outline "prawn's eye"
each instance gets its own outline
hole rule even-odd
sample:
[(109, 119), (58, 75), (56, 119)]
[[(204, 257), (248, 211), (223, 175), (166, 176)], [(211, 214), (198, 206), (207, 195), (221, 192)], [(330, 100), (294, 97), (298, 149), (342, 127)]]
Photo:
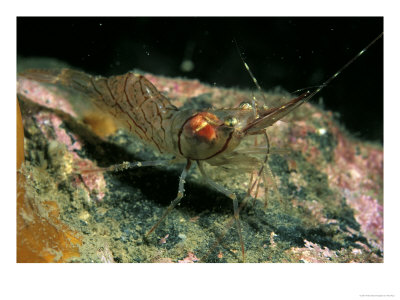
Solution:
[(241, 102), (239, 105), (239, 109), (240, 108), (245, 110), (252, 109), (252, 104), (246, 101), (243, 101), (245, 102)]
[(237, 118), (233, 117), (228, 117), (230, 118), (225, 119), (224, 123), (225, 125), (230, 127), (234, 127), (238, 122)]

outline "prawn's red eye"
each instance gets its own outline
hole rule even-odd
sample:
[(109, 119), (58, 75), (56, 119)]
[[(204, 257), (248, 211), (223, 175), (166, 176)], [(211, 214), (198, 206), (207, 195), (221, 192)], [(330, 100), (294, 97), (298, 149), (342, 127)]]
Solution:
[(191, 132), (191, 135), (195, 136), (208, 142), (212, 141), (216, 139), (216, 126), (220, 125), (221, 121), (213, 114), (208, 112), (201, 112), (193, 117), (185, 127), (185, 129)]

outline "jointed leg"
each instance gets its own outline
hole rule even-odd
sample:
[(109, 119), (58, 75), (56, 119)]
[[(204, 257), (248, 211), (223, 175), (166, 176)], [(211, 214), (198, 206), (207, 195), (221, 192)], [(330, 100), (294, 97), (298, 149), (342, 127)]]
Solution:
[(132, 168), (140, 167), (155, 166), (167, 165), (171, 163), (173, 161), (171, 160), (156, 160), (154, 161), (132, 162), (124, 162), (120, 164), (116, 164), (108, 167), (101, 167), (99, 168), (78, 170), (79, 174), (84, 174), (98, 172), (106, 172), (123, 171)]
[(191, 161), (187, 159), (187, 163), (184, 169), (181, 174), (179, 181), (179, 185), (177, 197), (175, 198), (164, 212), (160, 219), (157, 222), (151, 229), (147, 232), (146, 237), (152, 233), (166, 217), (170, 212), (180, 201), (183, 198), (184, 194), (184, 186), (186, 177), (191, 165)]
[(236, 195), (222, 186), (216, 183), (211, 179), (209, 178), (205, 172), (201, 162), (197, 161), (199, 168), (200, 171), (205, 181), (211, 186), (228, 197), (232, 199), (233, 203), (234, 215), (236, 225), (241, 246), (243, 261), (244, 263), (245, 261), (245, 252), (241, 226), (240, 222), (239, 215), (238, 201)]
[(272, 172), (269, 168), (268, 164), (268, 160), (270, 153), (270, 144), (268, 135), (266, 131), (265, 129), (264, 135), (265, 133), (266, 143), (265, 147), (266, 153), (264, 160), (258, 172), (257, 177), (254, 182), (252, 184), (253, 174), (251, 176), (248, 193), (249, 196), (256, 185), (255, 195), (253, 201), (253, 207), (255, 204), (256, 198), (257, 198), (260, 185), (263, 180), (264, 186), (264, 195), (265, 199), (264, 201), (265, 205), (264, 205), (266, 208), (268, 201), (268, 184), (266, 180), (266, 169), (270, 170), (269, 171), (268, 175), (273, 173)]

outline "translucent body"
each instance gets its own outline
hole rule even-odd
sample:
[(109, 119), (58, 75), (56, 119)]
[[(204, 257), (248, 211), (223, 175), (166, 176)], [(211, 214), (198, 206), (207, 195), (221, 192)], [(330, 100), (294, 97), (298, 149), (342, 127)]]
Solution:
[[(230, 157), (245, 135), (262, 133), (265, 128), (272, 125), (278, 120), (305, 101), (308, 94), (304, 94), (288, 103), (277, 108), (265, 109), (260, 105), (261, 109), (253, 110), (251, 105), (243, 105), (237, 108), (229, 109), (199, 111), (187, 110), (180, 110), (171, 104), (170, 100), (164, 96), (142, 75), (131, 73), (110, 77), (92, 76), (81, 72), (68, 69), (60, 70), (31, 70), (19, 75), (19, 78), (59, 85), (72, 89), (81, 93), (85, 96), (84, 100), (93, 105), (100, 111), (107, 114), (117, 123), (119, 127), (124, 128), (147, 144), (153, 146), (162, 153), (169, 153), (176, 157), (198, 161), (204, 160), (212, 164), (228, 164), (227, 153)], [(75, 110), (81, 110), (80, 104), (75, 104)]]

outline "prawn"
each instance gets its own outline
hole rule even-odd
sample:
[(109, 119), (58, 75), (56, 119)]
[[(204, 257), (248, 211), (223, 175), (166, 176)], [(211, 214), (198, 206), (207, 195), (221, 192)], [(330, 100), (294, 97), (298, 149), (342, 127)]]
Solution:
[[(196, 163), (202, 176), (207, 184), (232, 200), (234, 218), (240, 242), (243, 261), (245, 261), (245, 251), (240, 222), (239, 213), (252, 191), (256, 188), (256, 194), (261, 182), (267, 187), (268, 178), (274, 178), (268, 164), (268, 157), (270, 153), (269, 139), (266, 130), (316, 95), (381, 37), (383, 32), (337, 72), (313, 91), (307, 90), (297, 97), (281, 105), (270, 108), (257, 102), (255, 98), (249, 102), (243, 102), (237, 107), (230, 108), (198, 110), (190, 109), (178, 109), (168, 98), (161, 94), (151, 82), (142, 75), (130, 72), (122, 75), (108, 77), (94, 76), (70, 69), (52, 70), (28, 70), (18, 75), (18, 82), (24, 79), (67, 87), (82, 93), (97, 110), (108, 115), (116, 122), (118, 127), (125, 129), (148, 145), (156, 149), (161, 153), (166, 153), (174, 156), (173, 160), (159, 160), (139, 162), (128, 162), (88, 171), (119, 171), (137, 167), (168, 165), (172, 163), (186, 163), (180, 175), (177, 194), (159, 219), (146, 234), (146, 238), (160, 225), (184, 196), (186, 179), (192, 164)], [(221, 167), (235, 166), (244, 170), (258, 170), (254, 183), (251, 176), (248, 192), (240, 207), (236, 194), (210, 178), (205, 169), (205, 164)], [(265, 137), (267, 145), (241, 149), (239, 146), (246, 137), (259, 135)], [(258, 89), (261, 89), (247, 64), (243, 62)], [(248, 155), (259, 153), (263, 158)]]

